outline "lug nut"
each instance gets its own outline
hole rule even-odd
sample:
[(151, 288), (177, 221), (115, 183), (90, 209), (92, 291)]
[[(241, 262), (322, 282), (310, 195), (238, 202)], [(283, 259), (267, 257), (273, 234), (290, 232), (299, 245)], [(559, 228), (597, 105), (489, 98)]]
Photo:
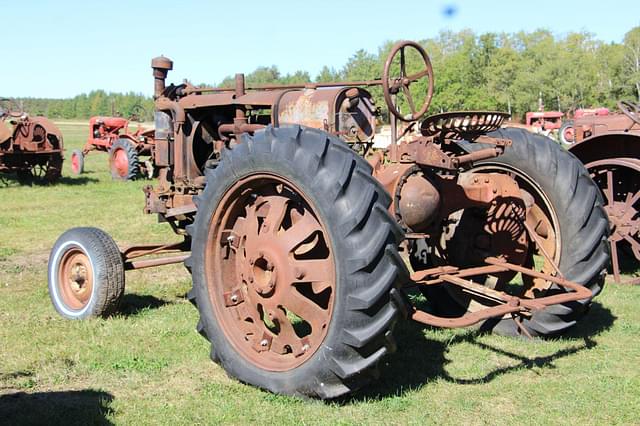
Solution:
[(297, 268), (296, 267), (295, 274), (296, 279), (300, 279), (304, 278), (305, 274), (306, 273), (302, 270)]
[(235, 295), (232, 295), (230, 299), (231, 299), (232, 303), (233, 301), (234, 303), (238, 301), (238, 296), (234, 294)]
[(309, 348), (309, 344), (304, 344), (301, 349), (303, 351), (301, 352), (306, 352), (310, 347)]
[(260, 346), (265, 347), (268, 345), (268, 341), (267, 339), (263, 339), (262, 341), (261, 339)]

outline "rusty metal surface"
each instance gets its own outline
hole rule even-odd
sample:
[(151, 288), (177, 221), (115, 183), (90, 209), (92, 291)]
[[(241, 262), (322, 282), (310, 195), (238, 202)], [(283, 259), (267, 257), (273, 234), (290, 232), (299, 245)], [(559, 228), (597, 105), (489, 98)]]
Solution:
[(319, 348), (326, 334), (331, 318), (336, 286), (335, 267), (329, 236), (305, 194), (285, 179), (275, 175), (264, 174), (250, 176), (240, 180), (228, 190), (215, 212), (209, 232), (211, 242), (206, 251), (205, 269), (210, 287), (208, 291), (216, 317), (227, 338), (242, 356), (264, 369), (274, 371), (286, 371), (302, 364)]
[(425, 136), (431, 136), (442, 135), (446, 137), (456, 137), (468, 140), (474, 140), (479, 136), (495, 130), (499, 129), (505, 120), (511, 116), (507, 113), (494, 111), (455, 111), (428, 116), (421, 124), (421, 133)]
[[(412, 312), (412, 319), (423, 324), (447, 328), (466, 327), (492, 317), (501, 317), (508, 314), (529, 314), (543, 309), (551, 305), (587, 299), (593, 296), (590, 290), (576, 283), (548, 274), (537, 272), (525, 267), (507, 262), (502, 259), (494, 258), (487, 258), (486, 262), (492, 266), (480, 268), (458, 269), (454, 268), (442, 269), (436, 269), (412, 275), (412, 280), (419, 285), (437, 285), (447, 282), (455, 285), (478, 296), (483, 297), (499, 304), (475, 312), (471, 312), (457, 318), (449, 318), (439, 317), (417, 309)], [(466, 279), (467, 276), (475, 276), (479, 273), (501, 273), (509, 271), (523, 274), (535, 279), (540, 279), (554, 283), (568, 290), (563, 293), (531, 299), (512, 296), (504, 292), (494, 290)]]

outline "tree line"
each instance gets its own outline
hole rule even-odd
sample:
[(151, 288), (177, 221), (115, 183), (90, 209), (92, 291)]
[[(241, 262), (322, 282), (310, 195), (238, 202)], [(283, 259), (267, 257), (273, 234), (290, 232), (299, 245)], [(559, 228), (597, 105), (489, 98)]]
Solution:
[[(627, 32), (621, 43), (606, 43), (585, 32), (571, 33), (559, 36), (547, 30), (539, 30), (532, 32), (477, 34), (469, 30), (457, 32), (443, 31), (436, 37), (419, 41), (431, 58), (435, 77), (435, 90), (430, 112), (479, 109), (509, 111), (516, 117), (522, 117), (526, 111), (537, 111), (540, 99), (547, 110), (571, 111), (576, 109), (601, 106), (613, 108), (618, 100), (625, 99), (640, 101), (640, 27), (636, 27)], [(245, 76), (248, 85), (367, 80), (380, 78), (385, 60), (395, 42), (389, 41), (381, 46), (376, 53), (358, 50), (351, 56), (343, 67), (338, 69), (326, 66), (313, 78), (305, 71), (283, 74), (276, 65), (259, 67)], [(135, 105), (143, 105), (150, 115), (154, 104), (149, 97), (134, 93), (120, 94), (98, 90), (69, 99), (22, 99), (25, 109), (33, 114), (45, 114), (52, 118), (87, 118), (93, 115), (106, 115), (116, 112), (126, 116)], [(422, 66), (416, 54), (406, 58), (408, 70), (417, 70)], [(381, 88), (375, 87), (371, 90), (379, 105), (383, 105)], [(212, 86), (233, 86), (233, 75)], [(425, 91), (424, 81), (411, 91)]]

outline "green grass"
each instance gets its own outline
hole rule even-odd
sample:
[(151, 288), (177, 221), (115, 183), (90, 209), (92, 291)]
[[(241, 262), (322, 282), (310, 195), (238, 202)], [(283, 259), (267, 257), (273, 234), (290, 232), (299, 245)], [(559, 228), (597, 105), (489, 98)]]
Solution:
[[(209, 344), (194, 331), (198, 312), (183, 298), (190, 285), (190, 277), (180, 265), (127, 273), (127, 292), (121, 314), (108, 319), (77, 322), (64, 320), (54, 312), (48, 297), (46, 271), (48, 252), (57, 237), (69, 227), (87, 225), (102, 227), (122, 244), (175, 240), (167, 224), (157, 224), (154, 217), (141, 214), (144, 182), (114, 183), (108, 174), (106, 154), (91, 154), (86, 161), (87, 174), (75, 178), (65, 164), (63, 183), (52, 187), (8, 185), (0, 188), (0, 385), (0, 423), (43, 422), (50, 424), (87, 424), (109, 422), (117, 424), (257, 423), (268, 424), (409, 424), (413, 423), (472, 424), (637, 424), (640, 399), (640, 287), (608, 285), (584, 320), (562, 339), (531, 341), (478, 334), (471, 330), (424, 329), (407, 322), (397, 328), (398, 352), (386, 360), (380, 380), (355, 395), (339, 402), (306, 401), (269, 394), (229, 379), (222, 369), (209, 360)], [(87, 134), (86, 126), (62, 123), (67, 149), (81, 147)]]

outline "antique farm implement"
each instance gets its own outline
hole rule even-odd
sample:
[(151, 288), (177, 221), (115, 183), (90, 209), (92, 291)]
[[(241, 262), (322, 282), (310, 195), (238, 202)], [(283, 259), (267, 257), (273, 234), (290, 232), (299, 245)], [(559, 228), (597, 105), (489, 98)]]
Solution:
[(26, 182), (36, 180), (51, 183), (59, 179), (61, 175), (63, 160), (63, 138), (59, 129), (47, 118), (39, 116), (32, 117), (15, 106), (10, 99), (0, 99), (0, 172), (16, 172), (19, 180)]
[[(394, 350), (393, 327), (398, 320), (409, 317), (420, 323), (445, 327), (477, 326), (510, 335), (554, 335), (568, 329), (586, 312), (592, 297), (600, 292), (609, 258), (607, 242), (609, 228), (599, 191), (580, 162), (549, 139), (517, 129), (498, 130), (507, 114), (496, 112), (455, 112), (426, 117), (435, 83), (429, 58), (419, 44), (401, 41), (392, 49), (379, 80), (278, 86), (246, 87), (243, 74), (237, 74), (234, 88), (212, 88), (164, 84), (173, 62), (163, 56), (153, 60), (156, 107), (153, 151), (158, 177), (156, 184), (145, 188), (145, 212), (156, 214), (185, 239), (181, 244), (137, 246), (120, 250), (107, 234), (95, 228), (74, 228), (61, 236), (52, 250), (49, 265), (49, 288), (55, 308), (65, 317), (76, 319), (113, 313), (124, 290), (124, 270), (183, 262), (192, 274), (193, 288), (187, 296), (199, 309), (198, 331), (212, 342), (211, 357), (237, 379), (278, 393), (333, 398), (357, 389), (375, 377), (381, 358)], [(380, 112), (367, 88), (380, 85), (391, 118), (392, 142), (385, 150), (373, 147)], [(434, 310), (428, 312), (412, 302), (408, 294), (422, 290)]]

